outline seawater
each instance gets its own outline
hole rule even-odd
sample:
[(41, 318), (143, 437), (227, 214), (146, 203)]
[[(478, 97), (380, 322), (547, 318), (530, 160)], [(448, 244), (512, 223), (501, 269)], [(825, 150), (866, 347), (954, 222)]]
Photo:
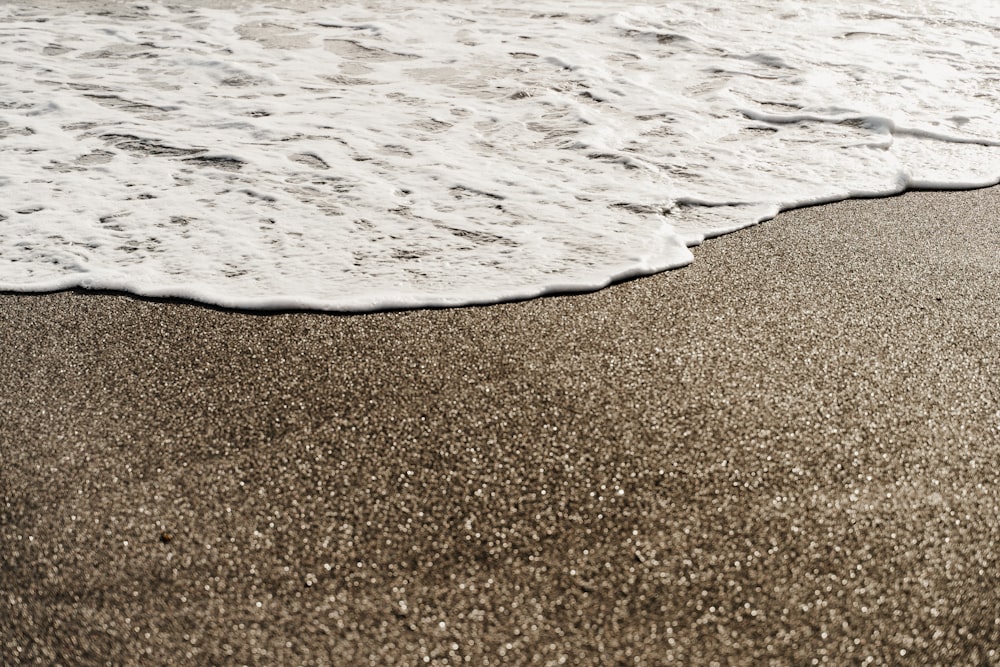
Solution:
[(230, 307), (359, 310), (496, 302), (561, 291), (597, 289), (611, 281), (682, 266), (702, 239), (764, 221), (786, 208), (859, 196), (889, 195), (910, 188), (964, 188), (996, 184), (1000, 173), (1000, 4), (978, 0), (770, 1), (673, 0), (654, 4), (606, 1), (377, 1), (309, 7), (249, 3), (226, 9), (172, 3), (7, 3), (0, 7), (0, 290), (34, 291), (84, 287), (188, 298)]

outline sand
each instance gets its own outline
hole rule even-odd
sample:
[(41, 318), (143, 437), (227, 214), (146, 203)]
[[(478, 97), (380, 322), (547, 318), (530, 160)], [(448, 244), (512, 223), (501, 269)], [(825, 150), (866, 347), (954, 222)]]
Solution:
[(109, 294), (0, 295), (0, 655), (4, 664), (706, 664), (1000, 664), (1000, 296), (1000, 188), (958, 193), (920, 193), (792, 211), (759, 227), (705, 242), (688, 268), (586, 294), (489, 307), (349, 316), (295, 313), (258, 315)]

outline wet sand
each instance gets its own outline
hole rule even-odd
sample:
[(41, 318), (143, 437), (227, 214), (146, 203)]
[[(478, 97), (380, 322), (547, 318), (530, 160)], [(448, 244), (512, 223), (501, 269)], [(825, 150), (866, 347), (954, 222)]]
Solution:
[(99, 294), (0, 295), (0, 652), (3, 664), (667, 664), (1000, 664), (1000, 188), (958, 193), (921, 193), (793, 211), (757, 228), (704, 243), (691, 267), (588, 294), (480, 308), (344, 316), (295, 313), (265, 316)]

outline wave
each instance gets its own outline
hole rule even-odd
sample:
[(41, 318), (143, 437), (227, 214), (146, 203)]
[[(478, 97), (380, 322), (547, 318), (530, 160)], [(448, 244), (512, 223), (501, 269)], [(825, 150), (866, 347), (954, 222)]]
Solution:
[(250, 309), (301, 308), (347, 311), (486, 303), (602, 287), (610, 282), (685, 265), (702, 239), (768, 220), (783, 209), (859, 196), (883, 196), (914, 187), (968, 188), (999, 182), (1000, 9), (967, 2), (894, 3), (780, 2), (717, 3), (692, 1), (653, 6), (599, 2), (536, 2), (526, 9), (481, 2), (388, 2), (324, 9), (257, 4), (241, 11), (149, 5), (0, 8), (0, 101), (0, 290), (36, 291), (83, 287), (183, 298)]

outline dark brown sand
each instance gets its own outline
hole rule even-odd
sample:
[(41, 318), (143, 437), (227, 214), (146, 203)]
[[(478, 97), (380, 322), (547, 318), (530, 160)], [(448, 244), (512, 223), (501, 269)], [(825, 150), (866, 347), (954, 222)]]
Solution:
[(1000, 664), (1000, 188), (961, 193), (913, 193), (887, 200), (854, 201), (792, 212), (762, 226), (704, 244), (692, 267), (589, 294), (481, 308), (350, 316), (237, 314), (193, 305), (80, 293), (0, 296), (0, 664), (666, 664)]

